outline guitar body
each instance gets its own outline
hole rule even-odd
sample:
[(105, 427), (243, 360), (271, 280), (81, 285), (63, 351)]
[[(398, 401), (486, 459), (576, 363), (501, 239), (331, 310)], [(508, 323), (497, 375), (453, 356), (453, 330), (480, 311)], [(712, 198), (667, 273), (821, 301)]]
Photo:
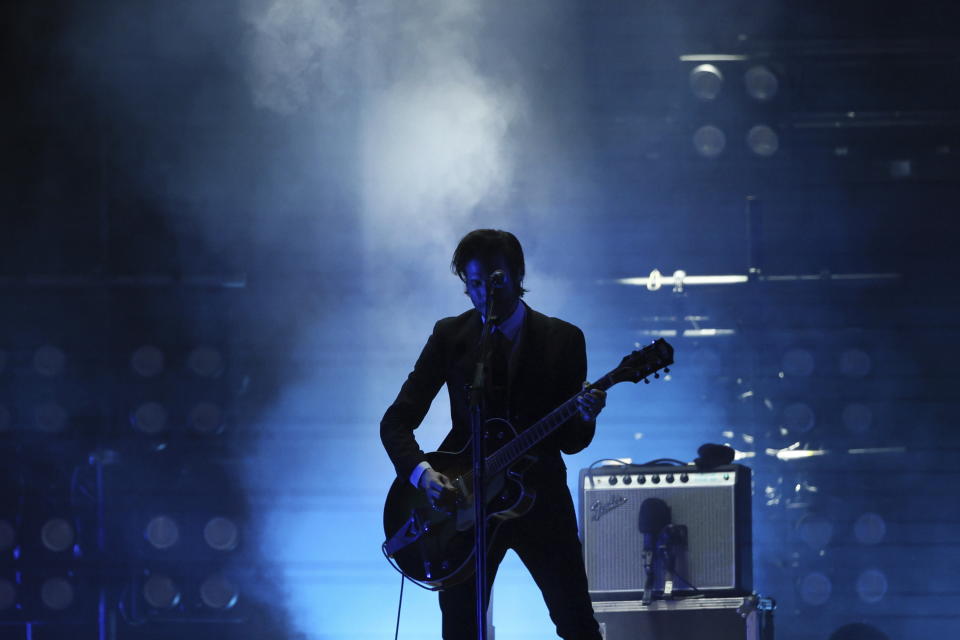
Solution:
[[(389, 491), (384, 509), (385, 553), (407, 577), (438, 589), (450, 587), (468, 579), (474, 571), (474, 517), (471, 455), (469, 445), (457, 453), (435, 452), (427, 455), (430, 466), (448, 477), (457, 489), (455, 495), (444, 494), (436, 506), (431, 506), (424, 492), (413, 487), (407, 478), (395, 479)], [(503, 522), (528, 512), (533, 505), (536, 494), (523, 485), (523, 474), (536, 459), (528, 452), (578, 412), (577, 394), (519, 434), (506, 420), (498, 419), (488, 420), (484, 425), (485, 488), (487, 540), (489, 546)], [(635, 383), (649, 375), (659, 376), (659, 371), (669, 372), (668, 366), (673, 363), (673, 348), (661, 338), (647, 346), (624, 357), (619, 366), (588, 386), (605, 391), (617, 383), (629, 381)]]
[[(458, 490), (458, 496), (435, 508), (431, 506), (424, 492), (413, 487), (408, 479), (396, 479), (389, 490), (384, 510), (384, 530), (388, 540), (398, 532), (407, 533), (400, 549), (388, 552), (404, 575), (435, 588), (447, 588), (471, 578), (474, 570), (474, 514), (471, 452), (469, 445), (462, 450), (454, 453), (440, 451), (426, 454), (432, 468), (447, 476)], [(535, 493), (523, 486), (523, 473), (536, 458), (526, 456), (504, 470), (487, 476), (485, 486), (488, 548), (502, 522), (529, 512), (535, 500)], [(484, 423), (484, 441), (489, 443), (485, 458), (513, 439), (517, 432), (506, 420), (494, 419)]]

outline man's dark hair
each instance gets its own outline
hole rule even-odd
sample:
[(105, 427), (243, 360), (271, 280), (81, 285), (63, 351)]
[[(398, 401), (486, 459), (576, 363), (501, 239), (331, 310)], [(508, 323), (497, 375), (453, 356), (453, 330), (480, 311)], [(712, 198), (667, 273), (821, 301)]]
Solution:
[(472, 260), (476, 259), (487, 266), (498, 257), (502, 256), (511, 275), (519, 290), (521, 296), (527, 291), (521, 286), (525, 273), (525, 267), (523, 251), (519, 241), (512, 233), (503, 230), (487, 229), (478, 229), (468, 233), (462, 238), (454, 252), (451, 264), (451, 269), (462, 281), (466, 283), (466, 264)]

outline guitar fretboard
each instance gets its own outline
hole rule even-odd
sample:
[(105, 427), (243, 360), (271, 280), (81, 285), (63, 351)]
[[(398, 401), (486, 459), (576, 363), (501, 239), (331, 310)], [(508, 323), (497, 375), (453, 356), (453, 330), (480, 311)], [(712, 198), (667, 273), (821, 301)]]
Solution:
[[(577, 398), (581, 394), (576, 394), (543, 418), (527, 429), (519, 433), (514, 439), (486, 458), (486, 474), (496, 474), (515, 462), (525, 453), (538, 443), (544, 439), (578, 412)], [(609, 374), (593, 384), (590, 388), (598, 388), (606, 392), (614, 383)]]

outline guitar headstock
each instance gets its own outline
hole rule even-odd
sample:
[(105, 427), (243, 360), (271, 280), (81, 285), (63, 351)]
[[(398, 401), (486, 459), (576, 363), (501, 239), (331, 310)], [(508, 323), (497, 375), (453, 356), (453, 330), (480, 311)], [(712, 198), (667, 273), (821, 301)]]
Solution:
[(662, 338), (660, 338), (648, 345), (625, 356), (619, 365), (609, 375), (614, 383), (629, 381), (636, 383), (642, 380), (649, 382), (646, 378), (651, 375), (659, 378), (659, 371), (669, 372), (669, 366), (674, 363), (673, 354), (673, 347)]

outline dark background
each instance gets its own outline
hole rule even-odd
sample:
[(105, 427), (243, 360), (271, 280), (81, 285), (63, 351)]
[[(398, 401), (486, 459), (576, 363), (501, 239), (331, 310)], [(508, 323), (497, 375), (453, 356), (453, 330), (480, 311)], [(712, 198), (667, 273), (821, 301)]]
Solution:
[[(380, 503), (392, 475), (375, 428), (436, 318), (467, 308), (446, 265), (457, 238), (473, 227), (514, 229), (527, 250), (531, 306), (576, 322), (587, 334), (592, 377), (601, 375), (638, 342), (669, 335), (678, 359), (672, 378), (645, 389), (614, 389), (594, 445), (567, 462), (572, 471), (603, 457), (692, 459), (702, 441), (729, 442), (754, 470), (755, 589), (778, 600), (777, 638), (825, 640), (847, 623), (865, 623), (892, 639), (952, 637), (957, 631), (960, 514), (958, 510), (956, 214), (960, 195), (960, 12), (952, 3), (628, 2), (369, 4), (282, 2), (253, 2), (5, 2), (3, 5), (2, 181), (0, 188), (0, 435), (3, 475), (0, 515), (17, 533), (2, 553), (0, 576), (17, 585), (16, 605), (0, 612), (4, 637), (106, 637), (385, 638), (393, 630), (396, 577), (378, 555)], [(537, 592), (519, 566), (507, 565), (498, 582), (493, 615), (501, 638), (549, 631)], [(691, 95), (686, 54), (736, 54), (744, 59), (718, 62), (725, 86), (712, 102)], [(744, 275), (756, 268), (750, 284), (646, 288), (617, 281), (651, 274)], [(227, 554), (197, 545), (197, 524), (217, 513), (241, 522), (241, 545)], [(143, 542), (144, 521), (163, 511), (184, 522), (181, 548), (160, 554)], [(237, 607), (213, 612), (199, 603), (196, 584), (210, 573), (226, 573), (240, 589)], [(183, 585), (180, 605), (155, 611), (138, 599), (144, 579), (165, 571)], [(410, 595), (400, 634), (433, 636), (437, 627), (432, 596)], [(54, 554), (38, 543), (39, 524), (57, 514), (77, 531), (74, 550)], [(78, 595), (65, 611), (50, 611), (37, 597), (43, 579), (67, 574)], [(780, 81), (776, 97), (759, 103), (744, 92), (743, 73), (756, 63), (768, 66)], [(161, 402), (168, 412), (167, 428), (149, 436), (130, 426), (143, 401)], [(690, 140), (704, 123), (723, 128), (728, 144), (717, 158), (700, 157)], [(780, 148), (770, 157), (756, 156), (743, 141), (758, 122), (776, 131)], [(131, 358), (145, 344), (164, 354), (160, 372), (137, 374)], [(198, 374), (190, 357), (199, 346), (217, 349), (223, 365)], [(420, 432), (427, 448), (444, 433), (442, 400)], [(210, 433), (190, 425), (201, 401), (221, 407)]]

